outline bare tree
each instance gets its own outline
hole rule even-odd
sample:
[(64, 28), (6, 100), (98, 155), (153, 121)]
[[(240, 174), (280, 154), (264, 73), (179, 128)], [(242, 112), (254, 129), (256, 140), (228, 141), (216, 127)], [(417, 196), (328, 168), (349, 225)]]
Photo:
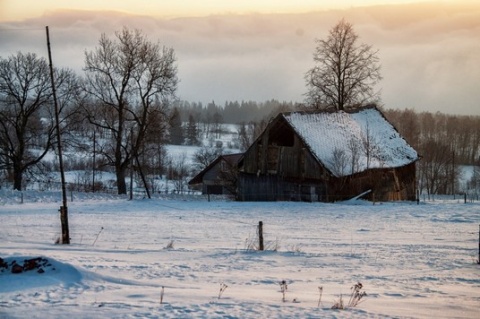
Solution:
[(369, 123), (367, 121), (365, 129), (365, 134), (362, 134), (361, 140), (361, 144), (362, 150), (366, 158), (366, 169), (369, 169), (372, 159), (376, 157), (378, 150), (378, 144), (370, 129)]
[(195, 169), (199, 171), (203, 170), (219, 156), (221, 155), (223, 151), (223, 147), (212, 147), (204, 146), (199, 149), (193, 154), (193, 164)]
[(213, 131), (215, 135), (214, 137), (216, 138), (220, 138), (221, 134), (221, 128), (222, 130), (221, 124), (223, 120), (221, 114), (217, 111), (213, 114), (212, 118), (213, 122)]
[(243, 151), (247, 150), (255, 140), (255, 139), (259, 137), (268, 124), (266, 121), (262, 120), (263, 121), (257, 122), (252, 121), (248, 123), (242, 123), (240, 124), (237, 132), (238, 134), (239, 148)]
[(338, 182), (335, 187), (335, 191), (338, 192), (342, 190), (348, 179), (348, 173), (347, 168), (350, 160), (345, 149), (336, 147), (333, 151), (332, 156), (330, 161), (331, 163), (332, 171), (336, 176), (338, 178)]
[(349, 140), (347, 147), (350, 152), (349, 160), (350, 159), (351, 174), (357, 173), (359, 170), (359, 163), (361, 147), (358, 141), (353, 138)]
[(219, 177), (223, 184), (223, 186), (229, 193), (233, 195), (237, 195), (238, 167), (237, 162), (234, 162), (224, 161), (221, 167), (221, 169), (219, 173)]
[(173, 181), (175, 189), (178, 193), (183, 193), (187, 187), (187, 179), (189, 175), (189, 168), (186, 162), (186, 154), (182, 154), (171, 160), (171, 163), (169, 169), (169, 174), (168, 179)]
[[(52, 146), (54, 135), (55, 124), (53, 120), (52, 99), (52, 92), (48, 65), (45, 59), (37, 57), (35, 53), (23, 53), (19, 52), (7, 58), (0, 58), (0, 138), (2, 142), (0, 148), (0, 166), (8, 171), (13, 178), (13, 188), (21, 191), (24, 174), (31, 168), (40, 163)], [(55, 70), (55, 78), (61, 113), (72, 101), (72, 88), (77, 87), (77, 80), (75, 75), (72, 71), (61, 69), (63, 70)], [(65, 113), (61, 117), (65, 119)]]
[(92, 101), (85, 110), (89, 122), (111, 133), (112, 142), (103, 149), (103, 154), (115, 168), (118, 194), (126, 194), (125, 174), (130, 164), (140, 152), (149, 129), (153, 126), (159, 125), (158, 119), (167, 120), (163, 102), (174, 95), (177, 87), (177, 71), (173, 49), (164, 47), (157, 43), (152, 43), (139, 30), (131, 31), (125, 27), (121, 32), (117, 32), (113, 40), (102, 34), (98, 46), (94, 51), (86, 52), (85, 59), (86, 82), (85, 89)]
[(449, 168), (451, 167), (452, 163), (451, 149), (447, 143), (443, 141), (436, 141), (432, 139), (429, 139), (424, 141), (422, 148), (424, 156), (420, 162), (420, 183), (426, 190), (428, 195), (443, 193), (445, 193), (449, 183), (451, 181), (450, 177)]
[(254, 141), (254, 137), (252, 123), (248, 124), (244, 123), (239, 124), (238, 132), (239, 148), (243, 151), (247, 150), (253, 142)]
[(305, 77), (307, 84), (307, 105), (316, 109), (331, 109), (341, 110), (370, 102), (375, 102), (380, 95), (374, 91), (373, 86), (381, 80), (378, 50), (373, 50), (371, 45), (363, 44), (358, 44), (358, 36), (353, 29), (353, 25), (343, 19), (331, 29), (326, 40), (316, 39), (317, 46), (313, 55), (315, 66), (307, 72)]
[(333, 172), (334, 173), (339, 177), (341, 177), (347, 175), (348, 157), (344, 149), (338, 148), (336, 147), (333, 152), (331, 160)]
[(467, 183), (467, 188), (470, 189), (471, 195), (476, 195), (478, 201), (478, 196), (480, 188), (480, 157), (476, 162), (473, 169), (473, 173), (471, 178)]

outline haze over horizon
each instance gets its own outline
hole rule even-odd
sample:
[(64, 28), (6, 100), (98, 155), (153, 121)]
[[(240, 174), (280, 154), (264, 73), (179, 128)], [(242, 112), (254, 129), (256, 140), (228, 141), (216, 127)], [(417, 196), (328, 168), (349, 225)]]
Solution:
[[(20, 14), (16, 19), (11, 10), (18, 10), (11, 0), (0, 0), (0, 56), (5, 58), (19, 51), (30, 52), (46, 57), (45, 26), (49, 25), (55, 67), (69, 67), (82, 74), (85, 50), (92, 50), (97, 44), (102, 32), (110, 36), (124, 27), (141, 29), (151, 40), (172, 48), (176, 51), (180, 82), (177, 96), (185, 101), (207, 103), (212, 101), (221, 106), (227, 101), (264, 101), (272, 99), (283, 101), (303, 102), (306, 90), (304, 75), (313, 65), (312, 57), (316, 38), (325, 38), (330, 28), (343, 18), (352, 23), (361, 41), (378, 49), (384, 79), (379, 83), (383, 105), (390, 109), (411, 108), (419, 112), (426, 111), (465, 115), (480, 115), (480, 3), (443, 1), (419, 3), (411, 1), (359, 1), (362, 5), (352, 7), (347, 5), (352, 1), (343, 1), (344, 6), (328, 7), (329, 1), (322, 2), (326, 8), (308, 12), (301, 10), (301, 3), (309, 10), (312, 1), (299, 1), (299, 6), (288, 7), (288, 2), (279, 2), (278, 10), (259, 9), (230, 11), (213, 7), (211, 14), (167, 15), (171, 18), (160, 17), (152, 6), (150, 14), (125, 8), (127, 1), (121, 1), (116, 5), (105, 6), (106, 1), (98, 1), (103, 7), (89, 6), (90, 0), (83, 1), (84, 6), (53, 5), (54, 1), (41, 1), (45, 8), (30, 15)], [(266, 5), (272, 1), (260, 1)], [(245, 1), (245, 6), (253, 1)]]

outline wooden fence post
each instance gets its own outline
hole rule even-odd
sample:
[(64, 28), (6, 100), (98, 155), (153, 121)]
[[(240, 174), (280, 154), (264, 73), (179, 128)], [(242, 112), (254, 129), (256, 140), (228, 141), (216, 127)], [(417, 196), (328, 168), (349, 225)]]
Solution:
[(258, 229), (259, 243), (259, 250), (262, 251), (264, 250), (264, 246), (263, 231), (263, 222), (261, 221), (259, 221)]

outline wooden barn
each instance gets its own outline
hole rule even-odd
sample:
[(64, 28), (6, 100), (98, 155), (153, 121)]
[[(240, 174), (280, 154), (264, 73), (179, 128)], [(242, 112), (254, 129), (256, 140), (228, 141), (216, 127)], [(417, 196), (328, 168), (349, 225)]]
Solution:
[(416, 200), (416, 162), (419, 158), (417, 153), (400, 135), (375, 106), (369, 106), (352, 111), (326, 112), (328, 111), (282, 113), (271, 120), (264, 131), (245, 153), (239, 164), (239, 172), (237, 184), (237, 199), (241, 201), (270, 201), (283, 200), (306, 201), (321, 201), (328, 202), (349, 199), (364, 193), (363, 198), (375, 201)]
[(218, 157), (204, 169), (189, 181), (189, 186), (201, 185), (202, 194), (220, 194), (233, 195), (236, 191), (237, 169), (237, 163), (243, 154), (238, 154), (222, 155)]

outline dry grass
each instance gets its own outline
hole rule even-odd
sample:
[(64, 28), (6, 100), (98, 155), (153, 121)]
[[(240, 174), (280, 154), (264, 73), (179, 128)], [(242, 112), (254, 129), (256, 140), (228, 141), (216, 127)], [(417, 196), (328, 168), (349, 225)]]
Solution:
[(363, 302), (365, 296), (367, 295), (365, 291), (362, 291), (363, 287), (363, 286), (359, 281), (358, 283), (351, 287), (352, 292), (351, 292), (349, 300), (346, 305), (344, 302), (341, 294), (339, 298), (336, 302), (335, 300), (333, 307), (332, 305), (332, 309), (341, 309), (339, 310), (355, 307), (362, 302)]

